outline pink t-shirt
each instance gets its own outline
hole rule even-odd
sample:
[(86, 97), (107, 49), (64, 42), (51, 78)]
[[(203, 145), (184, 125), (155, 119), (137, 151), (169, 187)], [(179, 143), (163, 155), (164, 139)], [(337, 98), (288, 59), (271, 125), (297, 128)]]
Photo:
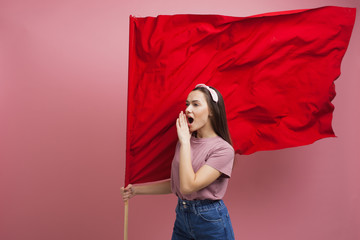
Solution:
[(234, 150), (232, 146), (220, 137), (216, 136), (211, 138), (199, 138), (191, 137), (190, 143), (191, 147), (191, 153), (192, 165), (195, 173), (205, 164), (206, 164), (221, 172), (222, 174), (219, 178), (205, 188), (191, 194), (182, 195), (180, 191), (179, 164), (180, 156), (179, 158), (180, 144), (177, 144), (171, 168), (171, 182), (172, 192), (176, 194), (179, 198), (189, 200), (202, 200), (206, 199), (217, 200), (222, 199), (225, 193), (232, 170), (234, 158)]

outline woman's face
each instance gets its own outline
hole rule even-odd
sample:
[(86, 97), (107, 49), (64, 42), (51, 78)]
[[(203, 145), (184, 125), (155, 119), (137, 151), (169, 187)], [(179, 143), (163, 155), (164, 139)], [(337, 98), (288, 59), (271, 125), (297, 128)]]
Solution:
[(185, 111), (188, 121), (188, 125), (191, 133), (192, 132), (197, 131), (201, 134), (201, 132), (205, 131), (212, 130), (212, 128), (211, 123), (209, 118), (210, 112), (206, 99), (206, 98), (203, 92), (196, 90), (191, 92), (190, 93), (186, 101), (186, 105), (187, 107)]

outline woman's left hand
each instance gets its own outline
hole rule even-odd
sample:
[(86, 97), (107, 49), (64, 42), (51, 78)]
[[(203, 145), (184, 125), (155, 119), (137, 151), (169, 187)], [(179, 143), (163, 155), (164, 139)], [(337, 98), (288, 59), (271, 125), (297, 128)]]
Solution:
[(177, 131), (178, 137), (180, 144), (186, 143), (189, 142), (190, 138), (191, 138), (191, 134), (188, 125), (186, 115), (181, 111), (179, 115), (179, 117), (176, 122)]

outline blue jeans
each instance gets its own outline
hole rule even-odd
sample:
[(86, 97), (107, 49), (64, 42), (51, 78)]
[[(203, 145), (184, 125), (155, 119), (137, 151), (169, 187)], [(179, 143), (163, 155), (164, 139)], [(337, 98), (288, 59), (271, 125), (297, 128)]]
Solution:
[(173, 231), (172, 240), (234, 240), (234, 235), (233, 230), (227, 208), (222, 200), (191, 200), (193, 201), (179, 199), (176, 209), (176, 218)]

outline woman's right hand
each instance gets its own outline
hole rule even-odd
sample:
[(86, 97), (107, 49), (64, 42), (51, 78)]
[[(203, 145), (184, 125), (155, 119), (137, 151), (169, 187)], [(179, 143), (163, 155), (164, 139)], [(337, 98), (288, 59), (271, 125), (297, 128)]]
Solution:
[(135, 191), (134, 187), (130, 184), (125, 188), (123, 187), (122, 186), (120, 190), (123, 198), (123, 201), (127, 201), (128, 200), (134, 196), (135, 196)]

